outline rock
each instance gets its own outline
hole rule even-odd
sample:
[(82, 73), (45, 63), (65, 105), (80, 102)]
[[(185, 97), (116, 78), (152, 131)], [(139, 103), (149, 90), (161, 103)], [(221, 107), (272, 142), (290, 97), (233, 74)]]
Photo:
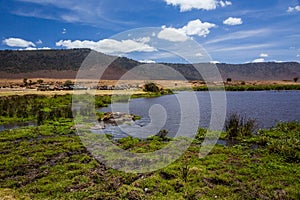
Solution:
[(108, 112), (104, 114), (104, 116), (99, 120), (102, 121), (105, 123), (108, 123), (114, 125), (118, 125), (130, 122), (130, 123), (134, 121), (135, 119), (135, 115), (131, 114), (124, 113), (118, 112)]
[(105, 125), (96, 125), (90, 128), (93, 130), (104, 129), (105, 127)]

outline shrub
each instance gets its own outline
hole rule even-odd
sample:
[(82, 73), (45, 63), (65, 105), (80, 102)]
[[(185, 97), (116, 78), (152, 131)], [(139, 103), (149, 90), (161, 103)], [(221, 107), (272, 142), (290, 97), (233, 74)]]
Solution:
[(64, 82), (64, 86), (68, 87), (74, 84), (71, 80), (67, 80)]
[(144, 91), (147, 92), (153, 92), (157, 93), (161, 91), (160, 90), (159, 88), (155, 83), (151, 82), (150, 83), (146, 83), (144, 86)]
[(44, 81), (42, 79), (38, 79), (37, 82), (38, 84), (42, 84)]
[(227, 137), (230, 139), (236, 139), (245, 137), (250, 136), (254, 133), (257, 127), (257, 125), (256, 120), (252, 119), (248, 119), (244, 116), (241, 116), (236, 113), (232, 113), (228, 118), (225, 123), (225, 128), (227, 133)]
[(164, 129), (162, 130), (160, 130), (159, 133), (156, 134), (156, 136), (161, 137), (159, 138), (165, 139), (168, 133), (168, 131)]

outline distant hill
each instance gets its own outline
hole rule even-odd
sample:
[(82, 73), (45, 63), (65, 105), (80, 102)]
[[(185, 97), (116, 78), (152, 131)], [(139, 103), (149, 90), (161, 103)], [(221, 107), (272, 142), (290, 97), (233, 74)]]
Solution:
[[(72, 49), (70, 50), (48, 50), (22, 51), (4, 50), (0, 51), (0, 78), (75, 78), (77, 72), (85, 58), (91, 53), (91, 49)], [(294, 62), (286, 62), (280, 63), (268, 62), (266, 63), (231, 64), (216, 64), (224, 80), (231, 78), (234, 80), (290, 80), (296, 77), (300, 77), (300, 63)], [(109, 58), (114, 60), (110, 65), (102, 78), (103, 79), (117, 79), (129, 70), (143, 64), (137, 61), (123, 57), (114, 57), (102, 54), (101, 55), (105, 58)], [(195, 68), (190, 64), (182, 64), (161, 63), (157, 64), (145, 64), (159, 69), (159, 66), (163, 64), (169, 66), (177, 71), (189, 80), (201, 79), (201, 77)], [(200, 67), (205, 68), (213, 64), (203, 63), (201, 64), (194, 64)], [(161, 78), (168, 78), (168, 74), (161, 72)]]

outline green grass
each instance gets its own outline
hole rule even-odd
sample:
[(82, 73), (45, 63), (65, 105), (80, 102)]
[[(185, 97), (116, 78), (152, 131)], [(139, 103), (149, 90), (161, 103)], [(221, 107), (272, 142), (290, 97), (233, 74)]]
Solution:
[[(167, 167), (155, 172), (140, 174), (125, 173), (108, 168), (93, 158), (82, 144), (73, 127), (73, 121), (65, 119), (58, 122), (52, 122), (36, 127), (30, 127), (0, 132), (0, 173), (0, 195), (7, 196), (13, 196), (18, 199), (26, 198), (37, 199), (178, 199), (213, 199), (217, 198), (228, 199), (299, 199), (300, 175), (299, 158), (292, 153), (292, 148), (299, 157), (299, 135), (300, 125), (296, 123), (282, 123), (269, 130), (262, 130), (258, 136), (248, 137), (237, 145), (231, 146), (216, 145), (210, 154), (201, 160), (198, 156), (201, 142), (205, 134), (205, 130), (201, 129), (192, 145), (178, 160)], [(132, 138), (125, 138), (114, 142), (122, 148), (134, 152), (150, 152), (162, 148), (167, 143), (159, 137), (154, 136), (146, 140), (140, 140)], [(222, 137), (226, 139), (226, 133), (222, 133)], [(251, 147), (258, 144), (258, 148)]]
[[(41, 125), (34, 127), (30, 127), (1, 131), (0, 136), (0, 199), (116, 199), (250, 199), (300, 199), (300, 175), (300, 124), (296, 122), (280, 123), (275, 127), (268, 130), (259, 130), (257, 135), (240, 135), (238, 143), (228, 146), (216, 145), (206, 157), (199, 159), (199, 153), (202, 141), (210, 133), (212, 137), (217, 133), (213, 132), (207, 133), (205, 129), (200, 129), (191, 145), (186, 152), (182, 152), (182, 156), (173, 163), (166, 167), (154, 172), (136, 174), (123, 172), (112, 169), (95, 159), (87, 150), (76, 133), (73, 118), (59, 117), (53, 119), (45, 119)], [(121, 148), (131, 152), (140, 153), (153, 152), (166, 146), (172, 139), (155, 136), (144, 140), (128, 137), (113, 142)], [(68, 104), (71, 100), (69, 96), (61, 97), (54, 99), (47, 97), (37, 97), (19, 100), (19, 104), (15, 104), (17, 110), (25, 109), (24, 104), (29, 112), (34, 102), (40, 102), (42, 111), (49, 112)], [(16, 121), (22, 118), (15, 115), (2, 117), (4, 123)], [(110, 97), (100, 98), (95, 101), (104, 106), (109, 103)], [(222, 132), (220, 137), (226, 141), (230, 133)], [(110, 135), (106, 137), (113, 139)]]

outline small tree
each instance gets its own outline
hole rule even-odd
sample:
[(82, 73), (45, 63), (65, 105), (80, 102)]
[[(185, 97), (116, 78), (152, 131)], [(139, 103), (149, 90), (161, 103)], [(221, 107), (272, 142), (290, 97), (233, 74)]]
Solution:
[(73, 85), (73, 82), (70, 80), (66, 80), (64, 84), (64, 86), (70, 87), (69, 86)]
[(230, 82), (232, 81), (232, 78), (226, 78), (228, 79), (225, 81)]
[(146, 83), (144, 87), (145, 87), (144, 91), (149, 92), (157, 92), (155, 93), (160, 92), (160, 89), (159, 88), (155, 83), (151, 82), (150, 83)]
[(37, 80), (38, 85), (39, 84), (42, 84), (44, 81), (41, 79)]
[(27, 82), (28, 79), (26, 78), (23, 79), (23, 83), (26, 87), (28, 83)]
[(298, 81), (298, 77), (294, 77), (296, 78), (293, 78), (294, 82), (297, 82)]

